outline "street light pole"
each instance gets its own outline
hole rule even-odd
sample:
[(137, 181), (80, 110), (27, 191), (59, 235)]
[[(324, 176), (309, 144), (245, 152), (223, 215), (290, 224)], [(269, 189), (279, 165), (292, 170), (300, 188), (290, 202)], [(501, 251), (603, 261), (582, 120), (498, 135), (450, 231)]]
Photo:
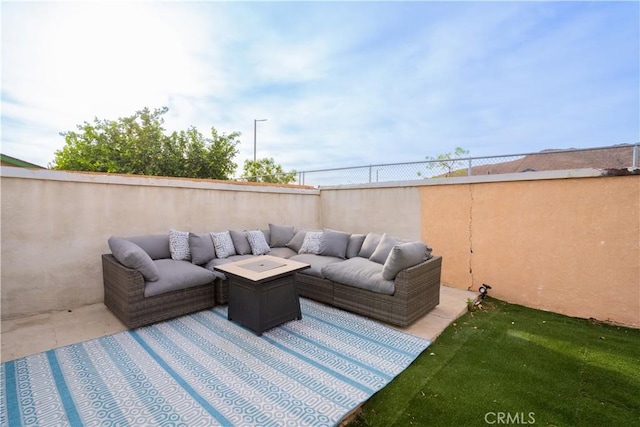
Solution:
[(255, 163), (256, 159), (257, 147), (256, 142), (256, 134), (257, 122), (262, 121), (267, 121), (267, 119), (254, 119), (254, 157), (253, 159)]

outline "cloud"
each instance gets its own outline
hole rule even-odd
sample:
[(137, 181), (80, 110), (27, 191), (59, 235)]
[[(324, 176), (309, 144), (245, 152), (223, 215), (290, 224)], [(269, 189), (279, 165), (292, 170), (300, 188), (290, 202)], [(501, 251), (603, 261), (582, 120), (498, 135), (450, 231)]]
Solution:
[(258, 157), (273, 157), (286, 168), (299, 170), (419, 160), (464, 147), (477, 156), (556, 148), (597, 146), (637, 141), (640, 111), (638, 3), (407, 2), (359, 3), (178, 3), (3, 3), (2, 30), (2, 126), (3, 152), (46, 165), (64, 142), (57, 134), (96, 116), (110, 119), (130, 115), (142, 107), (170, 107), (165, 124), (169, 131), (195, 126), (206, 135), (212, 125), (221, 133), (242, 132), (238, 163), (253, 157), (253, 119), (269, 119), (257, 125)]

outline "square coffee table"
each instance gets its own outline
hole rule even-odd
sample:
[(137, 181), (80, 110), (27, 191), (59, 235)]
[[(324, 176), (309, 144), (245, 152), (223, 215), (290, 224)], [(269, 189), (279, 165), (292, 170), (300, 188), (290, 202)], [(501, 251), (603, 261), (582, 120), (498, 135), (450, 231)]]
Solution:
[(299, 299), (294, 279), (294, 273), (310, 267), (308, 264), (268, 255), (257, 257), (232, 263), (216, 266), (215, 269), (224, 273), (228, 276), (229, 286), (228, 320), (232, 320), (252, 330), (260, 337), (265, 330), (272, 328), (288, 321), (302, 318)]

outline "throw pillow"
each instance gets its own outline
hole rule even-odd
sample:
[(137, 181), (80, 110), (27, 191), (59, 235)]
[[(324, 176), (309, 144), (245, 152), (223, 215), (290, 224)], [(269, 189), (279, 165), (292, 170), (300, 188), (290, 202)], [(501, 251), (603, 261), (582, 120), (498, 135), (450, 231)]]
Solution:
[(216, 255), (218, 258), (223, 259), (236, 254), (235, 248), (229, 231), (222, 232), (216, 232), (211, 234), (214, 244)]
[(189, 247), (189, 232), (185, 232), (172, 229), (169, 232), (169, 243), (171, 258), (175, 260), (191, 260), (191, 255)]
[(294, 237), (294, 226), (285, 226), (281, 225), (269, 224), (270, 236), (270, 243), (269, 241), (271, 247), (285, 247), (288, 242)]
[(346, 258), (352, 258), (357, 257), (361, 249), (366, 236), (367, 235), (361, 234), (352, 234), (350, 237), (349, 242), (347, 247)]
[(324, 229), (321, 240), (319, 255), (330, 256), (345, 259), (346, 257), (347, 248), (350, 238), (350, 234), (329, 229)]
[(285, 246), (293, 250), (297, 253), (299, 252), (303, 243), (306, 234), (306, 230), (299, 230), (294, 236)]
[(318, 232), (310, 231), (306, 233), (306, 234), (302, 245), (300, 249), (299, 254), (319, 254), (320, 250), (320, 246), (323, 232)]
[(206, 263), (215, 258), (215, 250), (211, 234), (209, 233), (199, 234), (189, 233), (189, 246), (193, 264), (200, 265), (206, 264)]
[(268, 253), (272, 250), (267, 243), (265, 236), (263, 232), (259, 230), (252, 230), (247, 232), (247, 236), (253, 255), (263, 255)]
[(380, 235), (373, 233), (368, 233), (365, 238), (363, 242), (362, 246), (358, 254), (359, 257), (368, 258), (371, 256), (377, 247), (381, 237)]
[(241, 255), (252, 254), (252, 249), (248, 240), (246, 231), (238, 231), (230, 230), (231, 239), (232, 239), (236, 254)]
[(418, 242), (411, 242), (398, 244), (393, 247), (383, 266), (382, 273), (382, 277), (387, 280), (394, 280), (397, 274), (402, 270), (416, 265), (428, 259), (429, 248), (422, 242), (416, 241)]
[(159, 280), (159, 270), (149, 255), (144, 250), (134, 243), (122, 238), (112, 237), (108, 239), (108, 244), (113, 255), (121, 264), (129, 268), (137, 270), (140, 272), (146, 281), (155, 281)]
[(381, 238), (379, 243), (372, 255), (368, 258), (372, 261), (376, 262), (380, 264), (384, 264), (389, 254), (394, 246), (398, 243), (400, 243), (400, 240), (396, 238), (390, 236), (386, 233), (384, 233)]

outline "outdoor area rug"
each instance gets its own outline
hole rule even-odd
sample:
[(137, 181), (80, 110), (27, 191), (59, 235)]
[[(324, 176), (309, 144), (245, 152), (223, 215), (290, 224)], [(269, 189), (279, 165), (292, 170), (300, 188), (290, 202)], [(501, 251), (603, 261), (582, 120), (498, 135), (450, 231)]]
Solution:
[(145, 426), (161, 425), (174, 426), (253, 425), (266, 426), (335, 425), (346, 415), (391, 381), (430, 345), (430, 341), (410, 335), (353, 314), (301, 298), (303, 320), (289, 322), (260, 336), (227, 320), (227, 306), (221, 306), (153, 325), (111, 335), (6, 362), (1, 365), (0, 425)]

